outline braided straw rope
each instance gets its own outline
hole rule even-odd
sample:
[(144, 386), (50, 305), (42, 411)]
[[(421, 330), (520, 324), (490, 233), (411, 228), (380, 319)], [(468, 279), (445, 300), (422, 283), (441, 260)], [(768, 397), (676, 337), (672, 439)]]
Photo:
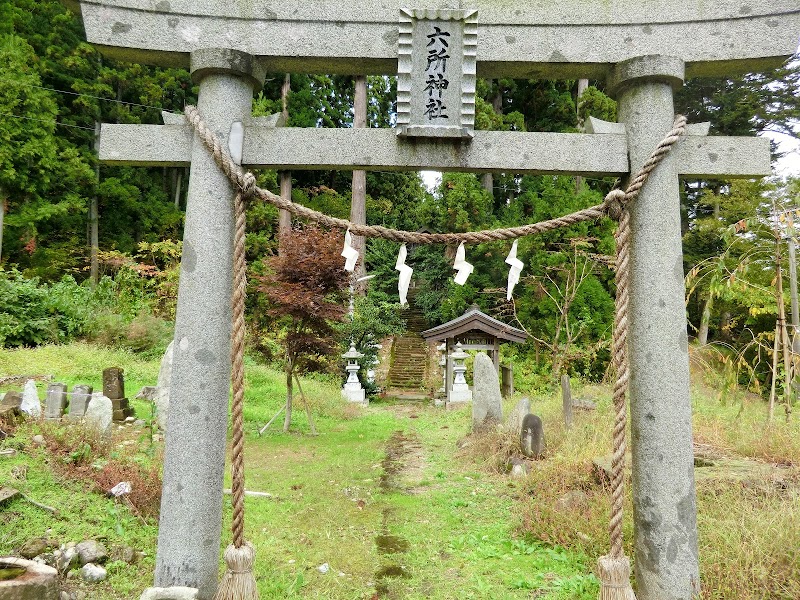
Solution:
[(616, 377), (613, 393), (615, 412), (611, 485), (612, 491), (612, 507), (609, 527), (611, 546), (610, 554), (599, 559), (599, 567), (603, 586), (601, 598), (634, 598), (629, 582), (630, 568), (628, 559), (624, 555), (622, 533), (627, 419), (626, 398), (629, 379), (629, 366), (626, 349), (627, 342), (630, 271), (630, 217), (628, 205), (636, 199), (651, 173), (686, 131), (687, 119), (681, 115), (676, 116), (672, 129), (659, 144), (624, 191), (617, 189), (610, 191), (602, 203), (558, 218), (515, 227), (460, 233), (419, 233), (392, 229), (380, 226), (361, 225), (329, 216), (285, 199), (255, 185), (255, 177), (234, 162), (215, 134), (207, 126), (195, 106), (186, 106), (185, 116), (211, 153), (215, 161), (238, 190), (235, 207), (236, 219), (234, 262), (234, 319), (232, 351), (234, 400), (233, 405), (233, 446), (232, 450), (233, 534), (235, 548), (243, 550), (249, 548), (252, 556), (252, 546), (243, 539), (244, 493), (242, 410), (244, 387), (243, 367), (245, 270), (244, 254), (245, 222), (243, 197), (255, 196), (295, 215), (331, 228), (349, 229), (353, 235), (382, 238), (404, 243), (429, 244), (478, 243), (519, 238), (607, 216), (620, 222), (615, 235), (617, 250), (616, 275), (617, 293), (612, 351)]
[(245, 383), (244, 378), (245, 297), (246, 293), (245, 226), (246, 207), (245, 198), (251, 196), (255, 185), (255, 178), (250, 172), (243, 176), (243, 185), (236, 194), (234, 202), (234, 213), (235, 223), (233, 256), (232, 333), (231, 351), (233, 396), (232, 407), (232, 503), (233, 507), (232, 530), (233, 543), (227, 547), (224, 556), (227, 568), (214, 600), (257, 600), (259, 596), (252, 570), (255, 556), (253, 545), (244, 540), (244, 494), (245, 486), (244, 463), (244, 438), (243, 411)]

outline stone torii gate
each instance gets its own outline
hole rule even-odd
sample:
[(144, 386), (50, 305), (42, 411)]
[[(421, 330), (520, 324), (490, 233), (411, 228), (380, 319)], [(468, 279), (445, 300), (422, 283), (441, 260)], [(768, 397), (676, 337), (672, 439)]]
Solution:
[[(489, 171), (623, 177), (637, 170), (674, 122), (673, 93), (687, 77), (731, 75), (775, 66), (796, 50), (800, 28), (798, 0), (696, 2), (633, 0), (564, 0), (554, 3), (531, 0), (417, 0), (408, 11), (405, 2), (317, 0), (294, 4), (267, 0), (84, 0), (65, 2), (82, 13), (88, 41), (119, 60), (189, 68), (200, 87), (199, 108), (209, 126), (223, 139), (244, 134), (241, 162), (248, 168)], [(629, 345), (636, 581), (640, 600), (689, 600), (699, 587), (695, 494), (679, 207), (679, 177), (754, 177), (770, 173), (768, 143), (764, 139), (708, 137), (695, 128), (655, 171), (631, 209), (633, 238)], [(163, 493), (155, 579), (158, 586), (187, 585), (201, 589), (201, 598), (211, 598), (215, 589), (219, 561), (229, 373), (233, 188), (187, 125), (103, 125), (100, 158), (108, 164), (191, 166), (176, 325), (172, 404), (166, 440)], [(398, 75), (401, 137), (389, 129), (300, 129), (265, 127), (250, 118), (253, 91), (261, 88), (265, 71)], [(593, 134), (570, 134), (470, 131), (475, 77), (603, 79), (618, 102), (619, 126), (595, 125)], [(420, 123), (407, 76), (417, 68), (410, 49), (416, 19), (459, 20), (465, 24), (453, 35), (462, 49), (458, 122), (440, 137)]]

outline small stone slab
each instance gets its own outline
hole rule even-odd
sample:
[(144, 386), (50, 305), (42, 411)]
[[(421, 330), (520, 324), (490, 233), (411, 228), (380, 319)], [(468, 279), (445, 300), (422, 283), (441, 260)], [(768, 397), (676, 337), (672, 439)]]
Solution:
[(573, 409), (577, 410), (581, 410), (588, 411), (596, 410), (596, 404), (594, 401), (587, 399), (573, 399), (572, 404)]
[(0, 490), (0, 505), (17, 497), (21, 494), (19, 491), (13, 488), (9, 487), (2, 487)]
[(155, 386), (143, 386), (135, 396), (136, 399), (142, 399), (151, 401), (154, 400), (158, 388)]
[(22, 404), (23, 397), (22, 393), (14, 391), (8, 391), (4, 396), (0, 403), (0, 407), (8, 407), (15, 408), (19, 409)]
[(156, 410), (156, 419), (158, 426), (162, 431), (166, 431), (167, 420), (169, 408), (172, 371), (174, 352), (174, 340), (168, 346), (162, 358), (160, 366), (157, 384), (157, 390), (154, 399)]

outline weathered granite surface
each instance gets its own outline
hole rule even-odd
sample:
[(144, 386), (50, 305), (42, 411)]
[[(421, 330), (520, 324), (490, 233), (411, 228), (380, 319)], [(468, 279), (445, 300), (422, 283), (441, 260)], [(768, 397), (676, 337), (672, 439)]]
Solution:
[(473, 380), (472, 421), (473, 431), (485, 430), (502, 423), (502, 399), (498, 375), (491, 358), (485, 353), (478, 353), (475, 357), (473, 367)]

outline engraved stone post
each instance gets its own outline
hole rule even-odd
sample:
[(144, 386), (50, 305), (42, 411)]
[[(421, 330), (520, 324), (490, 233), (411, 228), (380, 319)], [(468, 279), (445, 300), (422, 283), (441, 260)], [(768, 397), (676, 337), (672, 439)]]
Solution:
[(71, 398), (69, 404), (69, 412), (68, 417), (69, 419), (78, 420), (84, 417), (87, 409), (88, 404), (92, 396), (93, 391), (93, 387), (88, 385), (75, 385), (72, 389)]
[(62, 383), (54, 383), (48, 385), (46, 396), (45, 415), (45, 420), (59, 420), (62, 416), (67, 405), (67, 393), (66, 395), (67, 386)]
[[(669, 154), (652, 174), (630, 209), (632, 234), (629, 330), (630, 390), (636, 578), (638, 600), (691, 600), (699, 590), (698, 553), (687, 330), (685, 313), (678, 174), (675, 157)], [(619, 119), (626, 125), (632, 173), (637, 171), (673, 124), (673, 88), (683, 84), (684, 63), (679, 59), (659, 55), (632, 59), (617, 64), (609, 83), (618, 100)]]
[[(182, 585), (201, 589), (199, 598), (210, 599), (216, 591), (219, 562), (230, 368), (233, 214), (234, 189), (195, 134), (192, 153), (177, 312), (169, 419), (167, 425), (163, 483), (155, 577), (156, 586)], [(253, 56), (234, 50), (206, 49), (192, 52), (192, 76), (200, 85), (198, 108), (210, 128), (226, 141), (233, 122), (243, 122), (250, 118), (254, 86), (262, 86), (263, 74)]]

